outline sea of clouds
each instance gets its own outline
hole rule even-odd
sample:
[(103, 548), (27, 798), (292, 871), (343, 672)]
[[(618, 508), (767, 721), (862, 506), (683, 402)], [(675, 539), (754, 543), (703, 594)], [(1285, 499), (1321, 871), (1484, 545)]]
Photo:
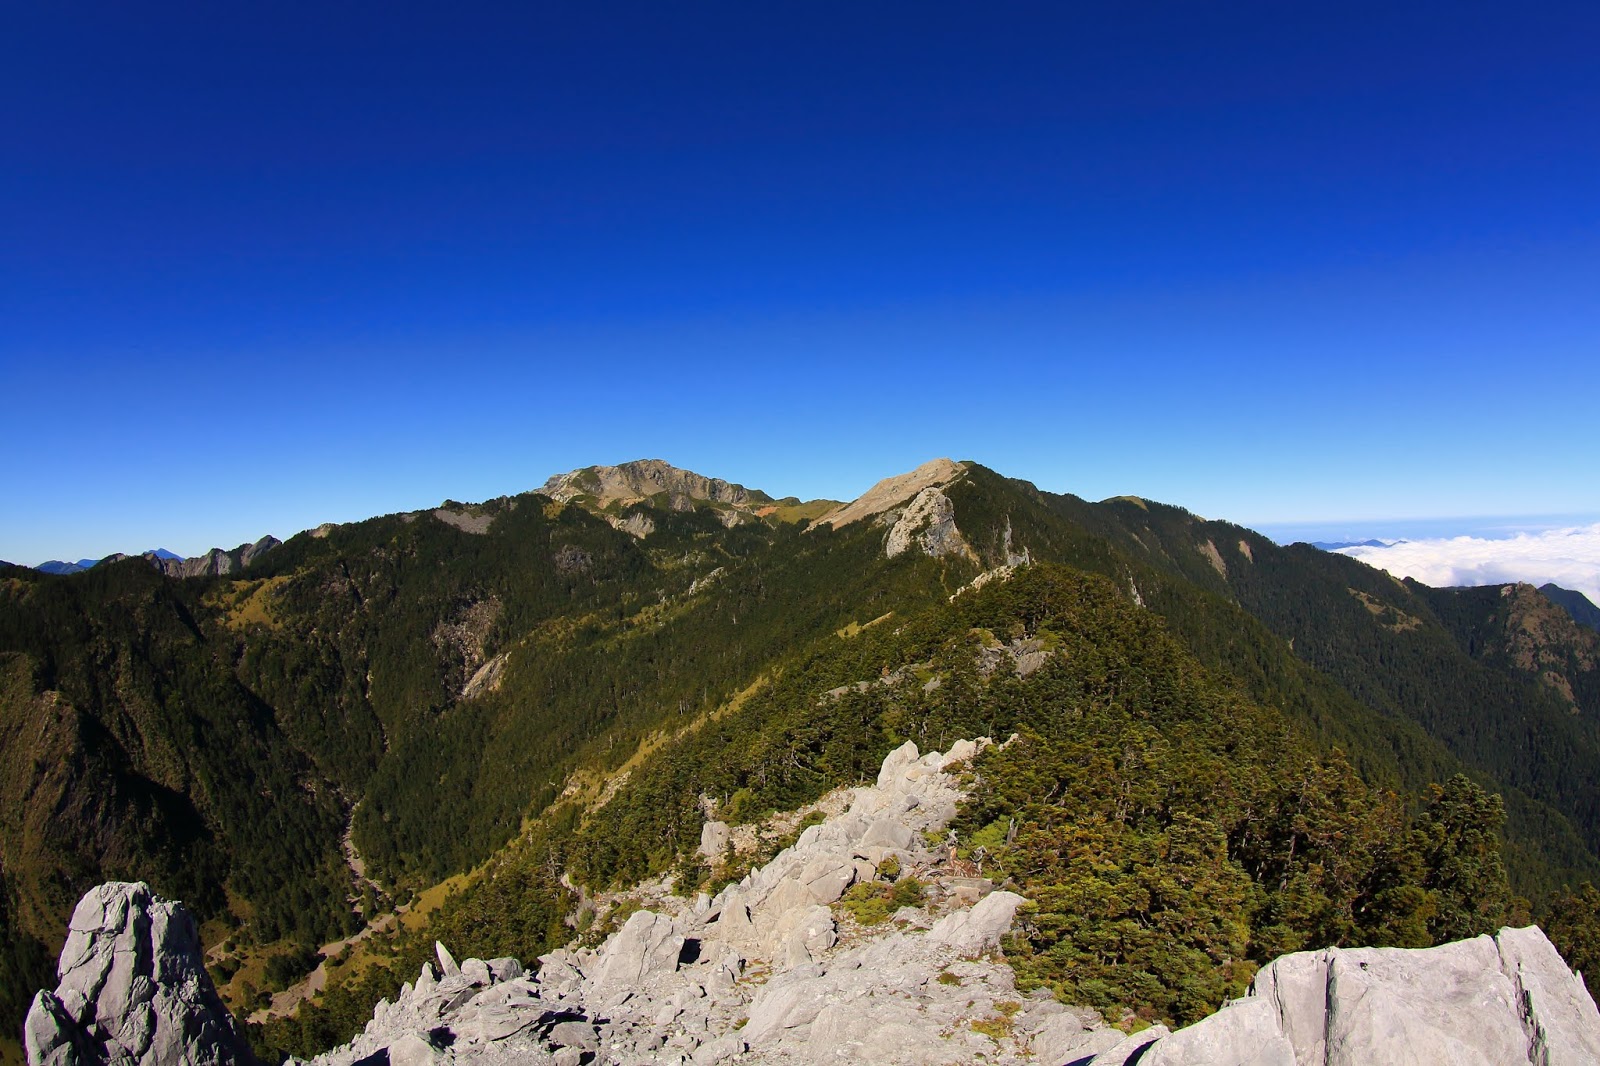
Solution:
[(1590, 525), (1545, 530), (1499, 539), (1465, 536), (1400, 541), (1380, 547), (1356, 545), (1338, 551), (1400, 577), (1410, 577), (1434, 587), (1483, 585), (1520, 581), (1539, 585), (1549, 582), (1582, 592), (1593, 602), (1600, 604), (1600, 522)]

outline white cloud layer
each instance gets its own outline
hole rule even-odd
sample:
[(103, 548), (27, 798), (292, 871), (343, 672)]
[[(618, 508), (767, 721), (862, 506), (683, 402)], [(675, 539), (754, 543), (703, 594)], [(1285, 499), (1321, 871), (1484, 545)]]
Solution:
[(1473, 586), (1520, 581), (1538, 585), (1548, 582), (1583, 592), (1590, 600), (1600, 605), (1600, 524), (1523, 533), (1507, 539), (1488, 539), (1468, 536), (1402, 541), (1382, 547), (1350, 547), (1339, 551), (1400, 577), (1410, 577), (1432, 586)]

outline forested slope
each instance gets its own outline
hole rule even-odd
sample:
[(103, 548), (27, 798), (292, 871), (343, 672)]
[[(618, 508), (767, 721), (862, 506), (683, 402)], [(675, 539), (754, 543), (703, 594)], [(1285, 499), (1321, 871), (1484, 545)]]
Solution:
[[(1319, 719), (1323, 738), (1352, 750), (1364, 773), (1381, 772), (1379, 749), (1393, 744), (1401, 777), (1410, 785), (1440, 776), (1440, 748), (1506, 799), (1513, 879), (1521, 892), (1545, 899), (1561, 885), (1600, 875), (1600, 710), (1591, 694), (1598, 674), (1578, 667), (1594, 659), (1584, 629), (1541, 615), (1555, 635), (1541, 650), (1563, 661), (1562, 676), (1576, 679), (1574, 701), (1539, 675), (1473, 643), (1473, 629), (1506, 633), (1505, 620), (1492, 617), (1500, 591), (1436, 590), (1400, 580), (1350, 558), (1303, 545), (1279, 546), (1252, 531), (1224, 522), (1203, 520), (1180, 508), (1125, 497), (1093, 505), (1073, 497), (1039, 493), (1038, 498), (1077, 527), (1096, 530), (1133, 560), (1160, 571), (1168, 581), (1147, 597), (1201, 652), (1227, 655), (1235, 672), (1256, 674), (1266, 663), (1248, 661), (1258, 652), (1230, 645), (1229, 627), (1216, 625), (1227, 613), (1198, 607), (1197, 590), (1237, 606), (1259, 623), (1318, 676), (1305, 680), (1304, 691), (1321, 691), (1314, 699), (1281, 693)], [(1352, 713), (1349, 696), (1371, 713)], [(1080, 557), (1065, 553), (1054, 556), (1082, 566)], [(1343, 703), (1331, 716), (1324, 708)]]

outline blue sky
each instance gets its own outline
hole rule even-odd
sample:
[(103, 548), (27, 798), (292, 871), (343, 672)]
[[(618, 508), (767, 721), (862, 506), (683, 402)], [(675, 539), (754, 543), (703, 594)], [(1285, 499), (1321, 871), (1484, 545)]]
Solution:
[(1349, 522), (1353, 533), (1398, 519), (1600, 512), (1594, 409), (1600, 388), (1600, 10), (1592, 4), (1064, 4), (1022, 5), (613, 4), (228, 6), (31, 5), (10, 11), (0, 43), (0, 382), (4, 386), (0, 558), (29, 563), (162, 545), (186, 554), (335, 520), (525, 490), (566, 468), (650, 456), (787, 495), (850, 497), (880, 477), (945, 454), (1091, 498), (1131, 492), (1254, 525)]

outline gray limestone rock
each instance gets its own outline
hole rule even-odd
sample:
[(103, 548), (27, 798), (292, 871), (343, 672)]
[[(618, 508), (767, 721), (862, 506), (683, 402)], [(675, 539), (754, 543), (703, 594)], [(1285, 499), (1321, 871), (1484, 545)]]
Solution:
[(142, 883), (107, 883), (88, 891), (75, 909), (58, 967), (59, 983), (54, 992), (38, 992), (25, 1023), (25, 1046), (29, 1066), (88, 1066), (102, 1063), (147, 1066), (223, 1066), (254, 1063), (254, 1058), (206, 973), (199, 939), (192, 919), (180, 905), (157, 897)]
[(731, 829), (726, 823), (713, 820), (705, 823), (702, 830), (699, 854), (710, 862), (721, 862), (731, 836)]
[(591, 995), (605, 998), (636, 988), (648, 974), (675, 969), (684, 938), (677, 934), (672, 918), (645, 910), (633, 914), (604, 948), (596, 974), (589, 984)]
[(930, 486), (919, 493), (905, 506), (886, 537), (885, 554), (892, 559), (913, 546), (919, 547), (929, 556), (959, 555), (977, 562), (977, 557), (955, 524), (954, 505), (938, 487)]
[(955, 912), (939, 920), (928, 933), (929, 939), (946, 944), (963, 955), (979, 955), (999, 948), (1001, 939), (1009, 930), (1017, 908), (1027, 901), (1019, 894), (1008, 892), (994, 892), (984, 897), (969, 910)]
[(1063, 1012), (1047, 1019), (1040, 1027), (1030, 1034), (1029, 1044), (1039, 1063), (1060, 1064), (1068, 1061), (1068, 1053), (1078, 1046), (1078, 1042), (1086, 1032), (1084, 1025), (1075, 1015)]
[(153, 553), (145, 553), (144, 558), (168, 576), (183, 578), (188, 577), (225, 575), (248, 569), (256, 559), (280, 545), (275, 537), (267, 536), (252, 544), (243, 544), (230, 551), (215, 548), (202, 555), (187, 559), (167, 558)]
[(1091, 1066), (1131, 1066), (1135, 1063), (1145, 1063), (1151, 1046), (1170, 1034), (1164, 1025), (1156, 1025), (1131, 1035), (1125, 1036), (1115, 1030), (1108, 1031), (1122, 1037), (1114, 1044), (1097, 1054), (1089, 1061)]
[(1600, 1013), (1580, 981), (1539, 929), (1527, 927), (1428, 949), (1328, 949), (1283, 956), (1258, 973), (1249, 996), (1156, 1044), (1141, 1062), (1142, 1066), (1289, 1066), (1356, 1066), (1367, 1063), (1452, 1063), (1468, 1066), (1523, 1064), (1562, 1066), (1600, 1062)]
[(422, 1034), (413, 1032), (404, 1034), (388, 1047), (388, 1058), (389, 1066), (434, 1066), (443, 1060), (442, 1050)]

